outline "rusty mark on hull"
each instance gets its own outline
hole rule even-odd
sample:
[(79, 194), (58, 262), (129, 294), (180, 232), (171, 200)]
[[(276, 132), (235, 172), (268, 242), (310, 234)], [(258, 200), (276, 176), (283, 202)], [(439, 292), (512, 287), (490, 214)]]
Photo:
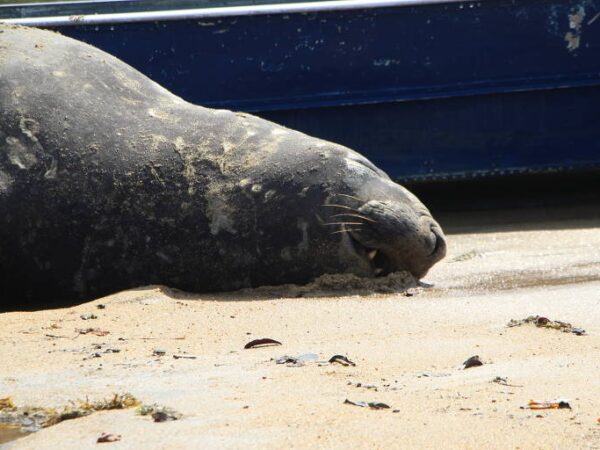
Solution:
[(576, 12), (568, 15), (569, 22), (569, 26), (571, 30), (565, 33), (564, 39), (567, 43), (567, 50), (573, 52), (579, 48), (581, 43), (582, 25), (586, 15), (585, 10), (583, 6), (579, 6)]

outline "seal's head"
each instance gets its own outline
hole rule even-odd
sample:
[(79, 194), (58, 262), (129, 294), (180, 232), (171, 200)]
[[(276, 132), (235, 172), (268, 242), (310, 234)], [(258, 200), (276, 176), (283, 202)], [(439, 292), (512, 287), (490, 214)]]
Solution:
[[(384, 276), (396, 271), (408, 271), (417, 279), (424, 277), (430, 268), (446, 255), (446, 243), (442, 229), (419, 199), (405, 188), (391, 180), (389, 176), (360, 154), (343, 146), (284, 129), (278, 128), (276, 148), (267, 155), (263, 163), (250, 171), (245, 171), (244, 176), (259, 181), (263, 191), (274, 193), (258, 203), (262, 208), (257, 216), (263, 219), (261, 228), (257, 230), (253, 222), (248, 222), (246, 240), (262, 238), (260, 258), (265, 268), (249, 274), (253, 285), (272, 283), (270, 279), (298, 282), (305, 282), (324, 273), (351, 273), (364, 277)], [(237, 203), (245, 201), (243, 197)]]
[(422, 278), (434, 264), (446, 255), (446, 244), (443, 232), (439, 224), (434, 220), (429, 211), (414, 194), (392, 180), (365, 158), (354, 152), (346, 151), (344, 157), (346, 165), (340, 192), (332, 192), (324, 206), (328, 211), (325, 225), (333, 229), (332, 233), (339, 236), (339, 242), (347, 256), (353, 259), (354, 272), (361, 275), (376, 276), (384, 276), (392, 272), (403, 270), (409, 271), (416, 279)]

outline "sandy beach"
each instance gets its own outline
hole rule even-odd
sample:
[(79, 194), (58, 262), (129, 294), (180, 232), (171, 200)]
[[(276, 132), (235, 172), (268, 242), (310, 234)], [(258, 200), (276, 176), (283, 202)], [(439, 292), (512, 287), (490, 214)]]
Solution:
[[(600, 211), (582, 216), (577, 209), (563, 209), (556, 215), (538, 211), (518, 213), (518, 222), (501, 212), (485, 215), (474, 213), (440, 219), (448, 234), (449, 255), (422, 280), (427, 285), (391, 294), (295, 295), (293, 288), (213, 295), (191, 295), (156, 286), (131, 290), (69, 308), (0, 314), (0, 398), (10, 397), (16, 405), (60, 408), (78, 400), (102, 400), (116, 393), (130, 393), (145, 404), (161, 404), (182, 414), (181, 419), (159, 423), (130, 409), (97, 412), (82, 418), (66, 421), (4, 444), (0, 448), (31, 449), (145, 448), (150, 449), (210, 448), (278, 449), (285, 448), (328, 448), (599, 449), (600, 442)], [(507, 328), (509, 321), (535, 315), (566, 322), (587, 332), (583, 335), (528, 324)], [(318, 359), (298, 367), (275, 363), (278, 356), (317, 353)], [(529, 400), (546, 401), (564, 398), (571, 408), (529, 410)], [(283, 345), (244, 350), (245, 343), (258, 338), (274, 338)], [(356, 366), (326, 363), (336, 353), (347, 356)], [(96, 444), (102, 432), (122, 436), (116, 443)], [(390, 408), (376, 409), (349, 404), (344, 401), (385, 403)], [(482, 365), (463, 370), (464, 360), (479, 354)], [(109, 334), (80, 333), (89, 327)]]

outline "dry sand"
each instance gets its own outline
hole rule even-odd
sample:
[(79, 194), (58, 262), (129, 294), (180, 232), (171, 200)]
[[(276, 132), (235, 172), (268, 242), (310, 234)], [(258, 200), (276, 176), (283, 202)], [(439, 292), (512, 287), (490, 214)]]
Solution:
[[(291, 298), (277, 298), (277, 290), (223, 295), (183, 295), (160, 287), (128, 291), (68, 309), (0, 314), (0, 397), (11, 396), (18, 405), (60, 406), (77, 399), (103, 399), (117, 392), (130, 392), (145, 403), (160, 403), (183, 413), (183, 420), (157, 423), (130, 410), (101, 412), (53, 426), (3, 446), (14, 449), (146, 448), (246, 448), (267, 449), (294, 448), (545, 448), (600, 448), (600, 220), (597, 215), (580, 220), (568, 213), (538, 221), (542, 213), (516, 214), (525, 220), (517, 224), (499, 213), (488, 215), (473, 228), (477, 215), (461, 215), (461, 223), (449, 220), (449, 255), (422, 280), (435, 286), (417, 289), (412, 296), (386, 294)], [(569, 322), (588, 331), (586, 337), (528, 325), (507, 329), (508, 321), (538, 315)], [(279, 366), (271, 358), (317, 352), (322, 360), (341, 353), (357, 363), (355, 367), (309, 363), (302, 367)], [(530, 399), (546, 400), (567, 398), (573, 409), (531, 411), (523, 408)], [(278, 339), (282, 346), (243, 350), (247, 341), (264, 337)], [(344, 400), (388, 403), (390, 409), (377, 410), (344, 404)], [(77, 335), (76, 330), (90, 326), (110, 331), (107, 336)], [(119, 443), (95, 444), (102, 432), (123, 435)], [(463, 360), (478, 354), (485, 365), (461, 371)], [(79, 315), (93, 312), (98, 318), (84, 321)], [(197, 359), (173, 359), (173, 354), (187, 354)], [(492, 382), (497, 377), (506, 378), (508, 386)], [(165, 350), (165, 356), (152, 356), (155, 349)], [(108, 348), (120, 349), (120, 353), (102, 353)]]

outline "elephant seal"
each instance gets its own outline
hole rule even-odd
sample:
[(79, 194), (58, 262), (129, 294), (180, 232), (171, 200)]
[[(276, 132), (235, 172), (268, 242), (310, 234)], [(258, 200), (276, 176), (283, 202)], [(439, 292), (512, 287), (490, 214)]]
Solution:
[(350, 273), (370, 277), (406, 269), (419, 279), (446, 253), (443, 232), (424, 205), (412, 194), (394, 182), (363, 156), (342, 146), (296, 132), (247, 114), (208, 109), (185, 102), (121, 61), (93, 47), (50, 31), (0, 24), (0, 297), (14, 301), (82, 300), (145, 284), (162, 284), (193, 292), (218, 291), (286, 283), (305, 283), (325, 273)]

